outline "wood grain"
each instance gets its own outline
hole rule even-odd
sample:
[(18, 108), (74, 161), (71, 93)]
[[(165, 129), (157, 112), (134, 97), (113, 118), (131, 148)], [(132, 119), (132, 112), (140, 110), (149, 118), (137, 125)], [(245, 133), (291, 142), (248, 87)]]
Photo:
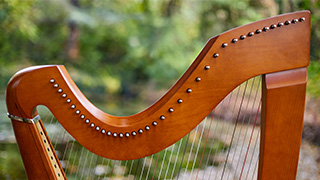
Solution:
[(259, 179), (283, 179), (287, 180), (290, 179), (294, 180), (296, 178), (296, 174), (299, 157), (300, 148), (302, 133), (305, 101), (306, 85), (307, 81), (306, 72), (306, 68), (302, 68), (300, 69), (264, 75), (263, 80), (263, 97), (262, 116), (260, 149), (259, 170)]
[[(101, 111), (88, 101), (75, 84), (63, 65), (39, 66), (28, 68), (17, 73), (10, 81), (7, 88), (7, 107), (10, 114), (26, 118), (31, 118), (37, 115), (36, 106), (41, 105), (47, 106), (61, 124), (78, 142), (89, 150), (101, 156), (112, 159), (125, 160), (141, 158), (160, 151), (174, 143), (183, 137), (201, 122), (210, 112), (226, 95), (243, 82), (251, 78), (260, 75), (306, 67), (309, 63), (310, 39), (310, 13), (305, 11), (282, 15), (262, 20), (230, 30), (210, 39), (193, 63), (184, 74), (168, 92), (155, 103), (143, 111), (134, 115), (122, 117), (113, 116)], [(304, 21), (293, 23), (258, 33), (256, 31), (272, 25), (276, 25), (280, 22), (290, 21), (304, 17)], [(113, 133), (117, 133), (117, 137), (109, 136), (101, 132), (102, 129)], [(129, 137), (119, 137), (119, 133), (130, 133)], [(21, 150), (28, 147), (18, 141)], [(24, 134), (29, 132), (18, 132), (18, 126), (14, 131)], [(245, 39), (241, 40), (240, 35), (246, 35)], [(254, 36), (248, 36), (249, 32), (254, 32)], [(222, 47), (222, 43), (227, 43), (228, 47)], [(239, 40), (235, 43), (231, 43), (234, 38)], [(61, 93), (57, 92), (60, 87), (64, 91)], [(168, 108), (173, 108), (174, 112), (169, 112)], [(86, 118), (90, 120), (89, 124), (85, 123)], [(66, 93), (67, 97), (63, 98), (62, 93)], [(131, 135), (133, 131), (138, 134), (135, 136)], [(58, 84), (60, 86), (55, 89), (54, 84)], [(187, 89), (192, 89), (191, 93), (187, 93)], [(71, 105), (76, 105), (75, 109), (71, 109)], [(94, 129), (89, 125), (94, 122)], [(212, 67), (206, 71), (205, 66)], [(141, 128), (143, 134), (137, 133)], [(153, 126), (153, 122), (157, 122), (157, 126)], [(65, 100), (71, 99), (70, 104)], [(22, 138), (19, 134), (16, 139)], [(201, 81), (195, 81), (198, 77)], [(81, 119), (81, 115), (86, 116)], [(164, 116), (164, 120), (159, 119)], [(96, 127), (101, 128), (96, 131)], [(51, 83), (52, 78), (55, 82)], [(177, 102), (181, 99), (182, 103)], [(80, 113), (76, 114), (77, 109)], [(150, 129), (146, 130), (147, 125)]]

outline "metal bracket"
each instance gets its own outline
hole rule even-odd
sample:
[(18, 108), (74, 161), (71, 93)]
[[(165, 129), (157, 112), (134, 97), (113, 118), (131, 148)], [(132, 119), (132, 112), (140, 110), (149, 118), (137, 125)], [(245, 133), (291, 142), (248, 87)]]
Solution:
[(29, 123), (34, 124), (36, 123), (41, 119), (39, 115), (36, 116), (31, 119), (27, 118), (23, 118), (18, 116), (12, 115), (8, 113), (7, 112), (8, 117), (12, 120), (16, 120), (17, 121)]

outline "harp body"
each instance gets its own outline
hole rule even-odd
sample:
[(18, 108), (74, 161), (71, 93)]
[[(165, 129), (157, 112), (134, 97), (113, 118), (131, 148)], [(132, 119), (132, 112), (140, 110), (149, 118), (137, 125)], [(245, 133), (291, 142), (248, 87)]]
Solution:
[(193, 63), (184, 74), (168, 92), (155, 103), (143, 111), (131, 116), (121, 117), (113, 116), (103, 112), (90, 103), (76, 86), (64, 67), (60, 65), (38, 66), (25, 69), (17, 73), (9, 82), (6, 96), (8, 113), (13, 125), (17, 141), (27, 174), (29, 179), (66, 179), (64, 173), (36, 110), (36, 106), (41, 105), (47, 106), (64, 128), (83, 146), (97, 155), (111, 159), (126, 160), (141, 158), (158, 152), (176, 142), (187, 134), (201, 122), (219, 103), (226, 96), (241, 83), (255, 76), (263, 75), (261, 136), (258, 179), (295, 179), (297, 168), (301, 138), (306, 86), (306, 68), (309, 63), (310, 27), (310, 14), (306, 10), (301, 12), (286, 14), (263, 20), (233, 29), (210, 39)]

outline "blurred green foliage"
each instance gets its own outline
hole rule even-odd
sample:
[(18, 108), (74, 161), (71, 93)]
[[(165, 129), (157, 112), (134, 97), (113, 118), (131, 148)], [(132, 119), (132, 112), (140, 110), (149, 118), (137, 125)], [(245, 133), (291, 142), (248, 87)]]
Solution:
[[(0, 0), (0, 95), (4, 93), (6, 85), (12, 75), (19, 70), (28, 66), (48, 64), (64, 64), (74, 80), (87, 97), (98, 104), (106, 101), (124, 103), (131, 101), (138, 104), (129, 106), (128, 110), (110, 110), (115, 114), (128, 114), (136, 112), (145, 107), (135, 100), (139, 98), (144, 101), (151, 102), (160, 97), (161, 93), (147, 93), (154, 90), (167, 89), (178, 79), (191, 63), (209, 38), (235, 27), (277, 14), (302, 10), (311, 10), (311, 64), (309, 68), (308, 92), (315, 97), (320, 96), (320, 4), (320, 0), (227, 0), (197, 1), (169, 0), (163, 1), (139, 0), (135, 1), (117, 0), (111, 1), (81, 0)], [(15, 144), (0, 144), (0, 179), (24, 179), (22, 163)], [(118, 104), (114, 103), (109, 107), (117, 107)], [(10, 163), (17, 166), (9, 167)]]
[(19, 152), (16, 144), (14, 143), (8, 143), (4, 144), (0, 143), (0, 179), (26, 179), (26, 177), (25, 172), (23, 167), (22, 162), (21, 156), (19, 156)]
[(47, 64), (64, 64), (77, 84), (89, 99), (95, 101), (118, 101), (123, 102), (140, 97), (144, 100), (151, 102), (160, 97), (160, 95), (148, 96), (142, 95), (149, 91), (160, 89), (168, 89), (189, 66), (209, 38), (219, 34), (227, 30), (250, 22), (281, 13), (306, 9), (312, 11), (312, 29), (311, 60), (319, 61), (320, 17), (320, 1), (308, 0), (236, 0), (226, 1), (222, 0), (204, 1), (185, 1), (179, 0), (157, 1), (142, 0), (138, 1), (127, 1), (123, 0), (111, 1), (74, 0), (67, 1), (57, 0), (36, 0), (32, 1), (12, 0), (0, 0), (0, 25), (1, 29), (0, 44), (0, 88), (4, 89), (9, 79), (16, 71), (29, 66)]

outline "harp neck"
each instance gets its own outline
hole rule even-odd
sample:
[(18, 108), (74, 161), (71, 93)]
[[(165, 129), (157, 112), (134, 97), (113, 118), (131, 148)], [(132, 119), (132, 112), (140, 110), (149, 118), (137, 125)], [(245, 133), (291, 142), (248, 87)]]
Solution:
[[(236, 28), (210, 39), (194, 62), (185, 73), (169, 91), (160, 99), (146, 110), (131, 116), (118, 117), (110, 115), (100, 110), (87, 100), (72, 80), (64, 66), (58, 65), (32, 67), (17, 73), (10, 81), (7, 90), (7, 105), (9, 114), (23, 118), (33, 119), (37, 114), (35, 107), (39, 105), (46, 105), (68, 132), (84, 146), (91, 151), (101, 156), (113, 159), (136, 159), (155, 153), (174, 143), (195, 127), (227, 94), (244, 81), (258, 75), (304, 67), (308, 66), (309, 60), (310, 28), (310, 15), (307, 11), (287, 14), (267, 19)], [(294, 23), (286, 25), (287, 20)]]

